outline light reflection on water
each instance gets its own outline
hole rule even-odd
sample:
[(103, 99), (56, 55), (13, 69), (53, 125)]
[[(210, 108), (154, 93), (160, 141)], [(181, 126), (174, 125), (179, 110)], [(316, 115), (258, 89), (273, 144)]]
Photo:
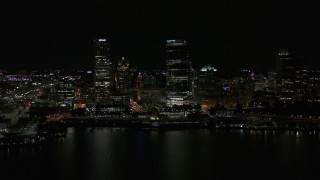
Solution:
[[(89, 179), (166, 179), (227, 179), (237, 174), (243, 175), (248, 179), (261, 179), (263, 173), (263, 178), (308, 179), (319, 179), (317, 167), (312, 165), (320, 161), (320, 139), (319, 132), (260, 130), (205, 130), (165, 131), (142, 131), (107, 128), (68, 128), (66, 138), (57, 138), (39, 147), (11, 149), (0, 149), (0, 157), (1, 161), (0, 168), (2, 172), (7, 172), (8, 177), (15, 179), (21, 178), (42, 179), (78, 179), (82, 178)], [(249, 170), (250, 174), (243, 174)], [(20, 173), (14, 173), (17, 169)]]

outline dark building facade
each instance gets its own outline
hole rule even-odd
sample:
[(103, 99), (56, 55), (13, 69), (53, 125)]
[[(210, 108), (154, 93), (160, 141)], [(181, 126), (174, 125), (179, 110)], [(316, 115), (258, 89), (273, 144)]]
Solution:
[(190, 103), (190, 98), (193, 94), (192, 89), (192, 71), (191, 62), (189, 61), (189, 57), (187, 43), (185, 40), (167, 40), (166, 45), (166, 71), (167, 75), (166, 79), (167, 97), (167, 106), (179, 105), (186, 105)]
[(198, 71), (197, 76), (198, 76), (197, 81), (197, 86), (196, 84), (197, 90), (197, 98), (200, 102), (199, 103), (203, 105), (212, 106), (215, 102), (216, 99), (222, 96), (222, 82), (217, 73), (217, 69), (210, 65), (206, 65)]
[(59, 105), (66, 106), (72, 106), (72, 105), (74, 98), (74, 94), (75, 90), (74, 83), (73, 81), (67, 78), (63, 78), (59, 80), (57, 92), (58, 101)]
[(115, 77), (116, 85), (116, 89), (120, 92), (124, 94), (127, 94), (129, 90), (128, 88), (129, 88), (130, 79), (129, 78), (129, 61), (122, 57), (118, 62), (116, 72), (116, 79)]
[(277, 77), (277, 82), (279, 98), (282, 100), (293, 100), (295, 95), (295, 87), (296, 65), (296, 61), (287, 49), (281, 49), (278, 54), (276, 63)]

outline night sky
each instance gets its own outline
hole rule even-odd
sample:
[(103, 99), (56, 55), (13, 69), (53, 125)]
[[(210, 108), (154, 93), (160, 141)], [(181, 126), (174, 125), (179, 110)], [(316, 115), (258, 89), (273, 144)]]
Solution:
[(315, 4), (309, 4), (304, 1), (296, 2), (276, 0), (228, 0), (206, 1), (198, 0), (194, 2), (161, 0), (114, 0), (110, 1), (94, 0), (81, 1), (71, 0), (63, 1), (26, 1), (6, 3), (0, 6), (1, 23), (0, 56), (0, 69), (14, 70), (48, 68), (87, 69), (92, 69), (93, 61), (93, 39), (97, 37), (109, 37), (111, 44), (111, 56), (113, 61), (123, 56), (127, 56), (131, 63), (141, 69), (164, 68), (165, 62), (164, 56), (166, 39), (183, 38), (189, 41), (191, 60), (196, 67), (200, 67), (209, 63), (221, 70), (225, 69), (252, 68), (273, 68), (275, 60), (275, 54), (279, 48), (291, 48), (296, 54), (304, 56), (309, 66), (320, 67), (319, 34), (318, 20), (319, 12)]

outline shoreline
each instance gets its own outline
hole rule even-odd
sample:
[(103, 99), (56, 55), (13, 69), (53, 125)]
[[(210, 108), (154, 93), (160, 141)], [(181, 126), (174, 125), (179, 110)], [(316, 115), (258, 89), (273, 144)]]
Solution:
[(57, 123), (64, 127), (114, 127), (134, 129), (143, 129), (158, 130), (175, 129), (179, 130), (190, 129), (212, 129), (219, 128), (238, 129), (261, 130), (303, 130), (320, 131), (320, 120), (308, 119), (293, 119), (289, 117), (274, 117), (276, 118), (268, 117), (263, 118), (259, 117), (252, 118), (251, 116), (237, 116), (239, 115), (231, 117), (221, 117), (199, 118), (185, 118), (167, 119), (153, 120), (134, 118), (109, 118), (101, 117), (97, 118), (85, 117), (78, 118), (78, 117), (67, 118), (55, 123)]
[(285, 117), (263, 116), (257, 116), (253, 114), (238, 114), (231, 117), (218, 117), (220, 116), (201, 118), (196, 117), (190, 118), (181, 118), (167, 119), (153, 120), (138, 118), (106, 117), (70, 117), (57, 121), (48, 121), (36, 124), (37, 132), (33, 135), (26, 135), (22, 133), (8, 133), (2, 132), (3, 137), (0, 138), (0, 147), (10, 147), (32, 145), (47, 141), (48, 139), (60, 137), (65, 137), (67, 133), (67, 128), (71, 127), (80, 128), (100, 127), (115, 128), (121, 128), (131, 130), (154, 131), (193, 130), (202, 129), (217, 130), (221, 129), (234, 130), (256, 130), (291, 131), (320, 132), (320, 120), (310, 119), (305, 119)]

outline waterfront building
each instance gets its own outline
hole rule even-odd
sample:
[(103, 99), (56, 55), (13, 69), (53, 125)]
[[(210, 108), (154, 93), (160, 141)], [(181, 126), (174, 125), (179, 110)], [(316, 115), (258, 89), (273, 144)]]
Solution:
[(167, 106), (171, 106), (176, 105), (180, 106), (182, 105), (186, 105), (190, 103), (190, 98), (193, 94), (192, 89), (192, 70), (191, 63), (189, 57), (186, 40), (178, 40), (166, 40), (166, 72), (167, 78), (166, 76), (167, 99)]
[(116, 89), (120, 92), (124, 94), (127, 94), (128, 92), (130, 78), (129, 80), (129, 61), (123, 57), (119, 60), (118, 60), (116, 72), (116, 79), (115, 77), (116, 85)]
[(143, 86), (143, 77), (141, 72), (139, 72), (137, 77), (136, 80), (136, 86), (135, 91), (136, 95), (135, 97), (137, 98), (134, 98), (138, 101), (136, 102), (140, 102), (142, 98), (141, 97), (141, 90)]
[(76, 87), (75, 91), (74, 108), (76, 109), (78, 108), (93, 107), (95, 103), (95, 98), (94, 79), (94, 74), (92, 70), (86, 70), (88, 71), (84, 71), (81, 75), (81, 79), (80, 86)]
[(75, 89), (74, 84), (72, 80), (67, 78), (63, 78), (59, 80), (58, 85), (57, 92), (58, 104), (61, 106), (72, 106), (72, 102), (73, 103)]
[(128, 95), (124, 95), (118, 92), (114, 92), (110, 94), (110, 100), (106, 103), (100, 104), (99, 102), (95, 107), (96, 111), (96, 115), (100, 115), (108, 117), (124, 117), (129, 113), (130, 105), (130, 99)]
[(109, 100), (110, 92), (110, 90), (112, 86), (112, 64), (110, 58), (110, 50), (109, 39), (102, 38), (94, 40), (95, 44), (94, 67), (94, 81), (95, 97), (95, 101), (103, 103)]
[(163, 97), (165, 97), (165, 88), (157, 87), (152, 87), (144, 86), (141, 91), (141, 94), (142, 100), (145, 105), (152, 105), (150, 106), (157, 104), (165, 104), (165, 100), (167, 100)]
[(197, 90), (197, 97), (199, 100), (201, 105), (210, 107), (215, 105), (216, 101), (217, 98), (221, 97), (222, 93), (222, 83), (217, 73), (218, 73), (217, 69), (212, 66), (208, 64), (200, 69), (197, 74), (198, 75), (197, 80), (197, 86), (196, 84)]
[(279, 95), (281, 100), (293, 100), (295, 95), (294, 82), (295, 82), (296, 62), (292, 55), (290, 54), (289, 50), (285, 49), (282, 49), (278, 52), (276, 64), (277, 74), (277, 86)]
[(308, 88), (307, 86), (308, 98), (310, 100), (320, 100), (320, 71), (318, 70), (314, 71), (312, 71), (309, 73)]
[(266, 91), (271, 92), (276, 92), (277, 86), (277, 73), (274, 71), (270, 71), (269, 73), (268, 71), (267, 80), (266, 87)]

